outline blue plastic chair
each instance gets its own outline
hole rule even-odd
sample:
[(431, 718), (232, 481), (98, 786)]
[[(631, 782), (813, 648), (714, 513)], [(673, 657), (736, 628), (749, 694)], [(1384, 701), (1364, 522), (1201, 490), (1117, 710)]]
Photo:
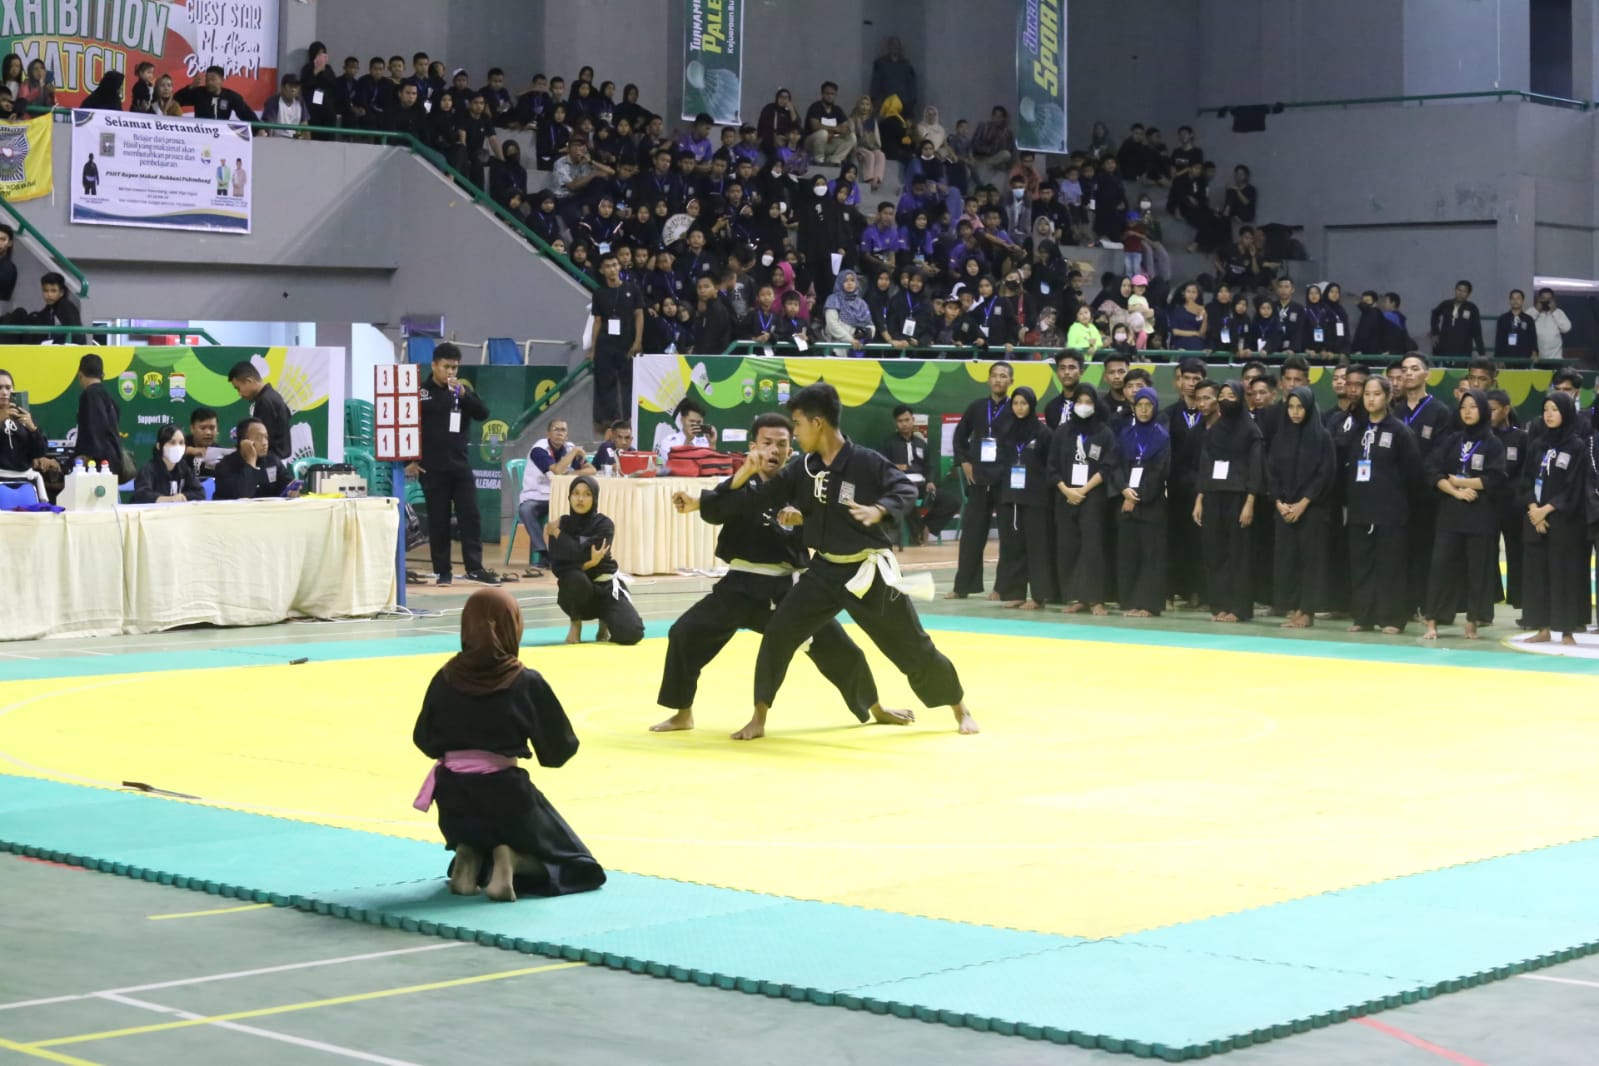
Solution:
[(513, 366), (520, 366), (525, 364), (522, 350), (512, 338), (491, 338), (487, 340), (487, 360), (488, 365)]
[(9, 510), (19, 507), (36, 505), (40, 502), (34, 483), (26, 482), (0, 484), (0, 510)]
[(417, 364), (431, 364), (434, 349), (437, 343), (437, 339), (431, 336), (411, 335), (406, 340), (406, 352), (408, 361)]
[[(525, 457), (508, 461), (506, 465), (506, 476), (517, 489), (519, 494), (528, 461)], [(510, 566), (517, 533), (522, 526), (519, 515), (513, 521), (512, 529), (508, 538), (505, 559), (505, 565)], [(530, 541), (529, 550), (529, 566), (533, 566), (533, 555), (535, 550)]]

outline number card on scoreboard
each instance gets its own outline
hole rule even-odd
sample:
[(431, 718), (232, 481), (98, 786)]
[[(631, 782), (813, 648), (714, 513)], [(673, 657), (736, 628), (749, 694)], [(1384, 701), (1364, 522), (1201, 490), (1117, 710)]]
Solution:
[(420, 367), (415, 364), (386, 364), (375, 367), (375, 454), (379, 461), (405, 462), (420, 459)]

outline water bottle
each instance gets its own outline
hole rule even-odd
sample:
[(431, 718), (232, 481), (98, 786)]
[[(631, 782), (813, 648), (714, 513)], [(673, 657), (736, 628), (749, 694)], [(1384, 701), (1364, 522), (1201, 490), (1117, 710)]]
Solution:
[(76, 458), (73, 470), (73, 473), (80, 475), (86, 473), (83, 457), (80, 456)]

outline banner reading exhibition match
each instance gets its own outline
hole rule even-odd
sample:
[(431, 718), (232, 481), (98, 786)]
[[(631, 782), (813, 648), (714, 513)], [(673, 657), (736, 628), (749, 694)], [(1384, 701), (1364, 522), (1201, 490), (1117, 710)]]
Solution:
[(122, 71), (130, 88), (140, 63), (153, 63), (157, 76), (169, 75), (180, 89), (212, 64), (224, 68), (226, 84), (258, 110), (277, 89), (278, 0), (7, 0), (0, 7), (0, 54), (16, 53), (26, 66), (41, 59), (54, 83), (57, 106), (77, 106), (108, 70)]
[(1067, 152), (1066, 131), (1067, 53), (1066, 0), (1018, 0), (1017, 90), (1018, 96), (1016, 138), (1018, 149), (1058, 153)]
[(700, 113), (708, 113), (717, 125), (739, 125), (741, 121), (742, 26), (743, 0), (686, 0), (685, 53), (682, 118), (692, 120)]
[(39, 198), (53, 193), (53, 115), (45, 114), (23, 122), (0, 124), (0, 196), (9, 201), (21, 201)]
[(74, 223), (246, 233), (251, 231), (253, 157), (250, 125), (245, 123), (95, 110), (73, 111), (71, 219)]

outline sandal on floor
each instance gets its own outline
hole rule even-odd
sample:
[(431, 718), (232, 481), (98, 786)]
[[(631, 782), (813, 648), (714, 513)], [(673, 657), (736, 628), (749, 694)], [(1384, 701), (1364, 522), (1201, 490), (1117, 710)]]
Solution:
[(432, 584), (432, 582), (422, 575), (415, 572), (407, 570), (406, 575), (406, 583), (409, 585), (423, 585)]
[(542, 578), (544, 575), (544, 571), (537, 567), (530, 567), (523, 571), (521, 576), (531, 578)]

